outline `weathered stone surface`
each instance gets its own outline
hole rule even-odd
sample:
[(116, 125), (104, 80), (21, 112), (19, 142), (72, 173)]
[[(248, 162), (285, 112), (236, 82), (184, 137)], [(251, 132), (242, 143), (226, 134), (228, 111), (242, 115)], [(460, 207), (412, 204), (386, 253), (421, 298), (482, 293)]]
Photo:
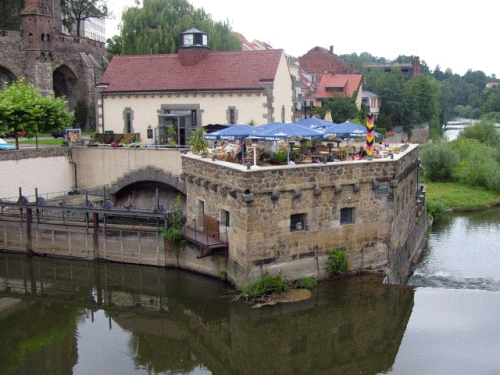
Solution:
[[(187, 180), (188, 222), (195, 220), (198, 214), (196, 202), (201, 199), (204, 203), (205, 214), (219, 219), (222, 209), (230, 213), (230, 224), (228, 235), (230, 247), (228, 257), (233, 278), (251, 278), (256, 267), (287, 269), (291, 262), (311, 257), (313, 253), (318, 257), (324, 256), (328, 249), (346, 246), (351, 270), (388, 266), (391, 255), (404, 244), (415, 224), (418, 212), (416, 198), (417, 170), (414, 166), (418, 158), (418, 146), (413, 146), (391, 159), (356, 162), (318, 164), (288, 167), (263, 167), (249, 171), (242, 166), (216, 161), (208, 162), (189, 156), (182, 156), (183, 172), (201, 178), (228, 189), (230, 197), (239, 199), (229, 199), (208, 189), (203, 189)], [(379, 185), (379, 181), (387, 181), (387, 175), (396, 183), (390, 195), (378, 196), (372, 186)], [(305, 221), (304, 230), (291, 230), (292, 217)], [(308, 273), (296, 271), (293, 277), (301, 277)], [(316, 268), (317, 276), (324, 275), (324, 270)], [(353, 221), (340, 222), (346, 218)], [(350, 209), (350, 216), (345, 213)]]

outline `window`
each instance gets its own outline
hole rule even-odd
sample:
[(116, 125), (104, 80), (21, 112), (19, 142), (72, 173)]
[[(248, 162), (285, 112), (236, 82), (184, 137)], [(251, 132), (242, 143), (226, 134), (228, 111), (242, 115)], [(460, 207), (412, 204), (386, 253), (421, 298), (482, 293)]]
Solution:
[(348, 207), (346, 208), (342, 208), (340, 214), (340, 224), (350, 224), (355, 223), (355, 217), (354, 212), (355, 214), (355, 208), (353, 207)]
[(223, 209), (221, 209), (221, 217), (220, 222), (221, 220), (221, 226), (229, 227), (230, 225), (230, 212)]
[(133, 125), (133, 121), (134, 115), (132, 108), (128, 107), (125, 107), (123, 111), (123, 116), (124, 124), (123, 133), (134, 133)]
[(196, 110), (192, 110), (191, 113), (191, 126), (197, 126), (197, 112)]
[(202, 45), (202, 39), (203, 41), (202, 36), (204, 34), (194, 34), (194, 44), (197, 45)]
[(132, 112), (128, 111), (126, 113), (126, 133), (131, 133), (132, 131), (132, 118), (131, 113)]
[(231, 124), (235, 124), (236, 122), (236, 117), (235, 108), (229, 108), (229, 123)]
[(297, 231), (306, 230), (306, 216), (305, 212), (300, 214), (292, 214), (290, 218), (290, 231)]

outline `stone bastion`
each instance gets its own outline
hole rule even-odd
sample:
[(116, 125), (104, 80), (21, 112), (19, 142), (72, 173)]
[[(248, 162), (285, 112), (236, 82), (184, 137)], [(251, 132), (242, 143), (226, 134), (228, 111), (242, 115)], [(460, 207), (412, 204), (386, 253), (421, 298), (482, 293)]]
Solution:
[(182, 174), (187, 190), (187, 226), (200, 227), (204, 214), (221, 221), (221, 232), (227, 233), (229, 247), (226, 264), (228, 276), (240, 285), (256, 280), (265, 272), (273, 274), (280, 272), (287, 278), (315, 277), (320, 279), (326, 277), (325, 264), (328, 249), (346, 248), (350, 270), (390, 269), (392, 260), (403, 249), (408, 252), (407, 260), (411, 259), (418, 248), (408, 249), (408, 243), (421, 245), (421, 241), (408, 241), (414, 232), (415, 226), (425, 207), (422, 203), (418, 179), (419, 161), (419, 145), (405, 145), (403, 151), (388, 158), (380, 159), (286, 166), (249, 167), (190, 154), (182, 156)]

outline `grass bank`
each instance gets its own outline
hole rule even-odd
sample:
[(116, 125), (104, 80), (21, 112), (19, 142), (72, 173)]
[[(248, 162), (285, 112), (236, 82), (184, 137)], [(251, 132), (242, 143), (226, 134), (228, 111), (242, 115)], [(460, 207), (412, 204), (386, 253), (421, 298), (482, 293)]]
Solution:
[(430, 214), (448, 211), (458, 212), (462, 212), (480, 210), (500, 205), (500, 195), (494, 192), (478, 187), (471, 187), (451, 182), (438, 182), (422, 181), (426, 187), (426, 200), (428, 209)]

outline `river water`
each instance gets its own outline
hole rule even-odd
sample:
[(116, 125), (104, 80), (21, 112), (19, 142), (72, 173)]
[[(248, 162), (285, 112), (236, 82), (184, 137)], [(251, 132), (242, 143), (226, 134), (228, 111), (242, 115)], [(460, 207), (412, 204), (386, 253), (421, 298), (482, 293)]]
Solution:
[(10, 304), (11, 308), (0, 312), (0, 374), (71, 374), (86, 375), (109, 374), (457, 374), (494, 374), (500, 372), (500, 250), (500, 210), (453, 216), (436, 223), (429, 237), (428, 248), (407, 286), (382, 285), (381, 277), (374, 275), (355, 276), (322, 282), (313, 291), (309, 300), (291, 304), (281, 304), (255, 309), (238, 298), (234, 291), (217, 280), (182, 271), (107, 263), (94, 263), (43, 258), (27, 258), (10, 254), (0, 255), (0, 306)]

